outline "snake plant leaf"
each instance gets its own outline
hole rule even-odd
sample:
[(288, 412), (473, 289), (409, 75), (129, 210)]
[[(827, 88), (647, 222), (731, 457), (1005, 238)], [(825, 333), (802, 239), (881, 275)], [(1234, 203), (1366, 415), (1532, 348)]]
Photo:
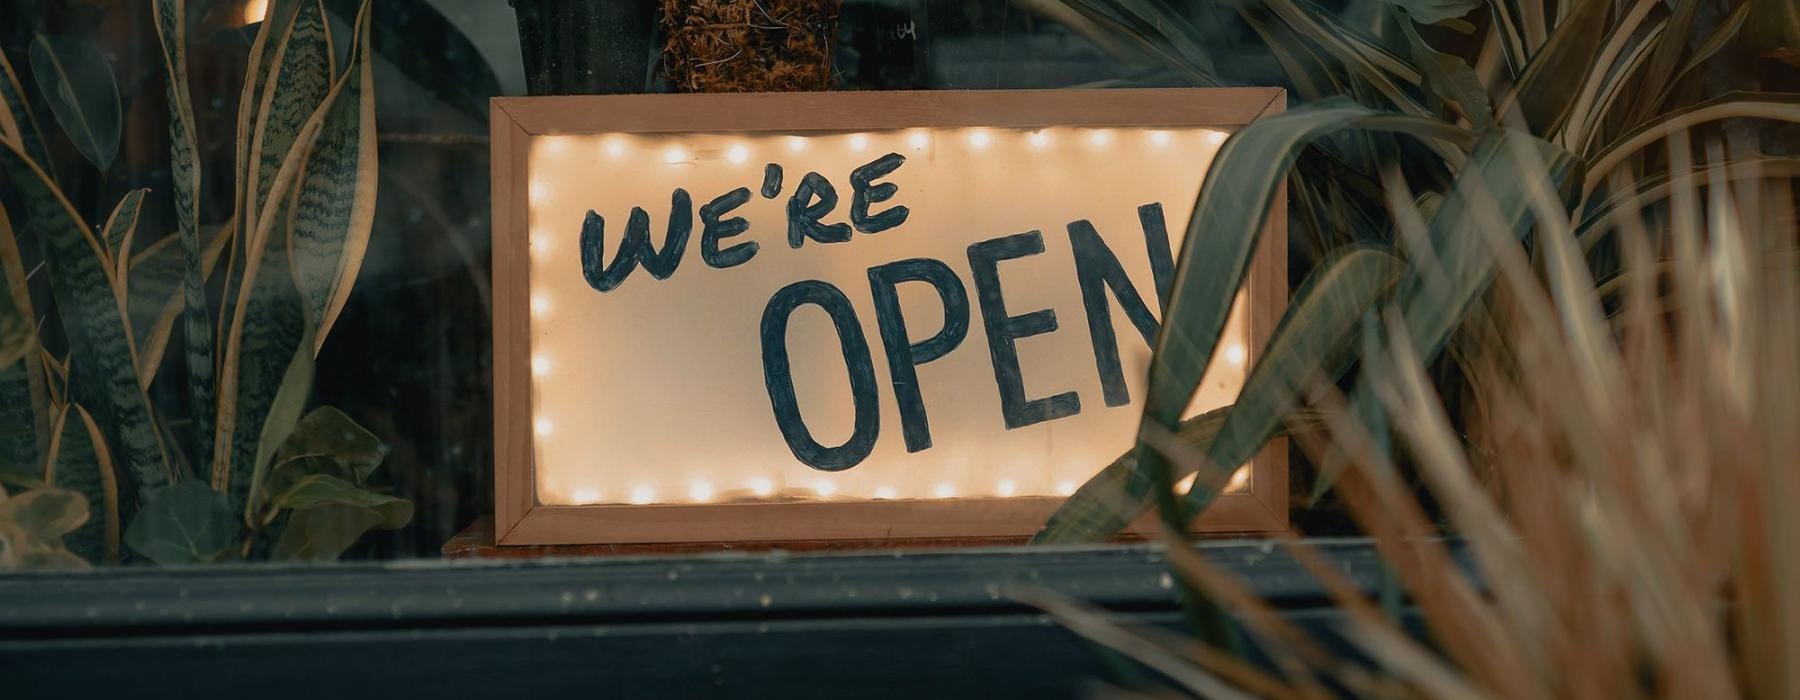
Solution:
[[(4, 287), (6, 297), (0, 300), (0, 338), (0, 368), (0, 464), (38, 466), (50, 440), (49, 400), (39, 356), (40, 344), (36, 338), (36, 317), (27, 285), (26, 273), (9, 216), (4, 207), (0, 205), (0, 287)], [(22, 331), (26, 337), (18, 357), (11, 357), (12, 345)]]
[(1406, 36), (1412, 51), (1412, 57), (1423, 73), (1425, 87), (1446, 101), (1456, 104), (1463, 115), (1468, 118), (1476, 131), (1484, 130), (1493, 124), (1493, 115), (1486, 88), (1474, 71), (1461, 57), (1436, 51), (1424, 42), (1410, 21), (1403, 17), (1398, 23)]
[(32, 42), (29, 53), (32, 72), (54, 116), (78, 151), (99, 170), (107, 171), (117, 154), (122, 130), (122, 112), (116, 83), (110, 63), (98, 47), (85, 40), (69, 37), (38, 35)]
[[(198, 155), (195, 117), (188, 82), (186, 16), (186, 0), (156, 0), (152, 5), (164, 64), (166, 93), (170, 112), (170, 153), (171, 177), (183, 266), (180, 304), (184, 344), (183, 354), (190, 405), (198, 408), (193, 413), (193, 435), (210, 436), (212, 419), (210, 407), (214, 406), (214, 338), (206, 281), (211, 265), (206, 260), (198, 222), (202, 171)], [(161, 360), (173, 322), (155, 322), (148, 326), (134, 324), (134, 330), (149, 333), (140, 337), (140, 383), (147, 387)], [(203, 439), (194, 441), (199, 454), (191, 456), (194, 464), (210, 463), (210, 443)]]
[[(1471, 154), (1468, 168), (1462, 172), (1427, 226), (1436, 269), (1428, 269), (1417, 263), (1399, 283), (1395, 296), (1411, 346), (1423, 363), (1435, 359), (1470, 307), (1487, 288), (1496, 271), (1494, 253), (1480, 236), (1469, 234), (1479, 226), (1503, 228), (1519, 240), (1532, 232), (1536, 220), (1531, 210), (1531, 189), (1541, 177), (1564, 203), (1565, 210), (1572, 209), (1583, 179), (1580, 161), (1563, 149), (1524, 133), (1509, 129), (1493, 129), (1483, 135)], [(1352, 395), (1353, 409), (1366, 425), (1379, 425), (1379, 403), (1364, 396), (1373, 390), (1367, 381), (1361, 381)], [(1330, 489), (1342, 471), (1342, 466), (1322, 470), (1314, 487), (1314, 500)], [(1534, 155), (1530, 163), (1521, 163), (1517, 149), (1522, 147)]]
[(293, 21), (274, 47), (251, 139), (251, 147), (247, 189), (247, 215), (253, 222), (268, 213), (270, 192), (275, 178), (307, 119), (318, 107), (330, 90), (334, 72), (331, 39), (321, 7), (313, 0), (302, 4)]
[[(228, 495), (234, 506), (246, 504), (254, 479), (260, 447), (268, 420), (284, 421), (289, 425), (300, 416), (296, 402), (303, 402), (310, 390), (312, 377), (310, 344), (304, 343), (305, 326), (301, 299), (287, 270), (288, 247), (284, 236), (271, 236), (259, 260), (252, 290), (242, 296), (239, 310), (242, 316), (235, 342), (227, 347), (226, 372), (221, 390), (234, 399), (229, 420), (223, 411), (215, 430), (231, 430), (229, 442), (223, 446), (230, 470), (222, 475), (215, 471), (215, 486)], [(304, 355), (305, 370), (297, 374), (294, 365)]]
[(131, 522), (125, 533), (125, 541), (132, 551), (160, 565), (175, 565), (217, 562), (230, 556), (240, 536), (239, 522), (225, 496), (214, 491), (202, 480), (188, 480), (152, 492), (146, 504)]
[[(139, 382), (148, 389), (162, 363), (176, 320), (191, 318), (190, 307), (185, 305), (188, 275), (186, 242), (178, 236), (168, 236), (131, 258), (127, 289), (128, 320), (139, 350)], [(227, 223), (201, 235), (207, 242), (201, 252), (200, 282), (210, 279), (231, 230)], [(205, 341), (201, 346), (208, 354), (202, 358), (207, 378), (212, 376), (211, 350), (213, 346), (209, 327), (202, 326)], [(193, 430), (202, 435), (209, 434), (199, 428), (211, 425), (210, 420), (197, 421)], [(195, 388), (193, 397), (211, 396), (211, 388), (202, 392)], [(205, 321), (206, 306), (201, 305), (201, 320)], [(198, 414), (210, 418), (209, 412), (204, 410)], [(211, 402), (192, 404), (211, 407)], [(191, 374), (186, 380), (195, 381)]]
[(1783, 62), (1791, 66), (1800, 67), (1800, 4), (1790, 0), (1748, 0), (1749, 15), (1743, 33), (1743, 40), (1746, 48), (1758, 55)]
[(0, 51), (0, 139), (19, 145), (29, 156), (48, 172), (54, 173), (45, 148), (41, 132), (10, 61)]
[(304, 299), (313, 337), (313, 351), (316, 355), (346, 303), (364, 258), (375, 211), (378, 170), (373, 72), (369, 49), (369, 22), (360, 17), (348, 67), (328, 105), (323, 127), (307, 154), (290, 223), (292, 273)]
[[(1274, 435), (1283, 431), (1284, 421), (1298, 405), (1298, 397), (1310, 380), (1340, 376), (1354, 359), (1355, 340), (1363, 315), (1389, 293), (1406, 265), (1389, 252), (1369, 246), (1353, 246), (1334, 254), (1303, 284), (1260, 355), (1234, 405), (1182, 423), (1177, 439), (1204, 454), (1222, 485), (1236, 467), (1250, 459)], [(1154, 480), (1132, 466), (1130, 459), (1121, 458), (1067, 499), (1033, 541), (1040, 543), (1098, 542), (1116, 534), (1150, 508)], [(1199, 513), (1216, 492), (1211, 480), (1197, 480), (1188, 493), (1188, 512)], [(1178, 475), (1201, 465), (1182, 465)]]
[(365, 490), (346, 480), (325, 474), (315, 474), (306, 477), (292, 487), (272, 499), (272, 505), (279, 509), (292, 511), (271, 555), (277, 560), (328, 560), (337, 558), (359, 538), (371, 529), (398, 529), (410, 522), (415, 508), (410, 501)]
[[(121, 199), (102, 227), (103, 238), (109, 260), (118, 260), (121, 255), (121, 250), (136, 228), (144, 196), (150, 191), (146, 188), (128, 191)], [(115, 269), (115, 275), (123, 279), (117, 272), (126, 268)]]
[[(1248, 268), (1276, 194), (1303, 146), (1323, 136), (1353, 126), (1371, 130), (1407, 132), (1428, 137), (1445, 135), (1445, 124), (1432, 120), (1380, 113), (1344, 98), (1333, 98), (1250, 123), (1225, 142), (1209, 168), (1182, 244), (1182, 253), (1149, 370), (1149, 386), (1143, 409), (1143, 425), (1155, 424), (1165, 431), (1175, 431), (1212, 357), (1234, 299)], [(1169, 467), (1163, 456), (1144, 442), (1145, 428), (1141, 427), (1135, 462), (1163, 488), (1153, 488), (1172, 527), (1184, 526), (1172, 491)]]
[(65, 535), (64, 543), (73, 552), (89, 562), (113, 562), (119, 560), (121, 531), (119, 486), (116, 467), (99, 427), (90, 414), (78, 404), (65, 404), (56, 421), (56, 437), (45, 459), (49, 467), (46, 482), (51, 485), (75, 491), (84, 496), (91, 513), (85, 523)]
[(286, 441), (300, 420), (302, 411), (312, 388), (315, 366), (308, 335), (303, 330), (300, 336), (291, 346), (291, 356), (280, 383), (269, 400), (255, 445), (255, 451), (244, 479), (238, 479), (246, 488), (243, 500), (246, 524), (253, 524), (260, 508), (269, 467), (278, 447)]
[(112, 452), (122, 458), (128, 473), (141, 494), (177, 480), (147, 396), (137, 378), (135, 345), (125, 325), (123, 304), (115, 292), (118, 284), (113, 269), (105, 264), (105, 253), (84, 222), (40, 169), (16, 145), (0, 143), (0, 168), (22, 201), (43, 246), (53, 292), (72, 355), (70, 394), (76, 402), (88, 408), (117, 443)]
[(1405, 11), (1407, 15), (1422, 23), (1434, 25), (1465, 16), (1483, 4), (1482, 0), (1384, 0)]

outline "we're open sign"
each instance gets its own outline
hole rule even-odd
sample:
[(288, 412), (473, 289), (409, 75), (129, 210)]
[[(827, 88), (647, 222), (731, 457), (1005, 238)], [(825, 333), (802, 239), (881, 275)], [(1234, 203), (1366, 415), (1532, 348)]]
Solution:
[[(996, 537), (1028, 535), (1072, 491), (1132, 446), (1151, 346), (1191, 208), (1213, 155), (1230, 130), (1281, 106), (1279, 90), (1156, 90), (509, 98), (494, 101), (494, 287), (498, 537), (501, 544)], [(1284, 301), (1284, 239), (1277, 215), (1193, 409), (1203, 411), (1232, 401)], [(1285, 472), (1278, 455), (1263, 455), (1243, 473), (1201, 526), (1216, 529), (1263, 529), (1285, 523)]]

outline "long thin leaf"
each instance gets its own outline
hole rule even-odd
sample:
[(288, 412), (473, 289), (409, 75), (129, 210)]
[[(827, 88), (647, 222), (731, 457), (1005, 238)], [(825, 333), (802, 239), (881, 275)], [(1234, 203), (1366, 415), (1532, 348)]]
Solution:
[[(167, 100), (170, 110), (170, 157), (175, 207), (183, 263), (180, 302), (184, 343), (184, 359), (193, 426), (195, 456), (191, 455), (193, 464), (209, 464), (211, 444), (205, 437), (211, 434), (214, 402), (214, 338), (206, 281), (211, 265), (204, 261), (203, 245), (198, 228), (202, 170), (197, 153), (196, 123), (189, 89), (186, 43), (186, 0), (156, 0), (152, 6), (164, 65)], [(167, 339), (166, 329), (158, 342), (148, 342), (140, 346), (140, 384), (146, 387), (161, 359)]]
[(121, 521), (118, 479), (114, 461), (106, 446), (105, 437), (91, 415), (78, 404), (66, 404), (56, 421), (56, 436), (46, 458), (47, 484), (77, 491), (86, 497), (91, 516), (83, 525), (65, 536), (65, 544), (76, 554), (91, 562), (117, 562), (120, 552)]
[(31, 110), (15, 71), (9, 60), (0, 51), (0, 140), (5, 140), (20, 146), (25, 153), (48, 172), (54, 173), (45, 148), (41, 131)]
[(346, 73), (327, 112), (322, 129), (307, 154), (289, 224), (291, 273), (304, 301), (313, 342), (312, 352), (316, 355), (348, 299), (364, 257), (374, 215), (378, 171), (373, 70), (369, 46), (369, 21), (361, 21)]
[[(1435, 271), (1415, 267), (1399, 284), (1396, 295), (1414, 354), (1428, 362), (1435, 358), (1465, 314), (1466, 309), (1486, 289), (1495, 272), (1493, 253), (1479, 237), (1468, 233), (1479, 226), (1500, 226), (1522, 240), (1532, 229), (1536, 220), (1531, 209), (1529, 178), (1547, 178), (1571, 208), (1575, 184), (1580, 181), (1580, 165), (1572, 155), (1536, 138), (1507, 128), (1487, 131), (1470, 156), (1470, 167), (1457, 177), (1456, 185), (1431, 219), (1429, 230), (1432, 252), (1438, 262)], [(1371, 385), (1360, 381), (1352, 401), (1365, 425), (1376, 423), (1376, 403), (1365, 398)], [(1513, 150), (1514, 141), (1523, 141), (1541, 154), (1538, 161), (1544, 165), (1536, 170), (1522, 166)], [(1324, 466), (1312, 492), (1315, 499), (1333, 486), (1342, 469)]]
[(110, 428), (141, 498), (150, 490), (180, 479), (170, 462), (146, 394), (136, 379), (136, 347), (125, 326), (123, 309), (115, 290), (118, 283), (111, 268), (105, 264), (105, 251), (45, 173), (10, 142), (0, 149), (0, 166), (18, 192), (45, 249), (52, 288), (78, 371), (72, 372), (71, 394), (98, 417), (102, 426)]
[(1612, 7), (1610, 0), (1578, 0), (1575, 8), (1559, 22), (1546, 43), (1533, 55), (1516, 85), (1499, 104), (1497, 111), (1504, 121), (1512, 109), (1517, 109), (1533, 133), (1552, 134), (1564, 121), (1593, 65), (1593, 59), (1602, 45), (1595, 39), (1606, 25)]
[[(1446, 126), (1433, 120), (1381, 114), (1342, 98), (1323, 101), (1252, 123), (1229, 138), (1211, 164), (1184, 238), (1183, 249), (1149, 372), (1149, 388), (1143, 411), (1143, 424), (1158, 424), (1164, 431), (1174, 431), (1211, 359), (1237, 290), (1244, 278), (1276, 193), (1303, 146), (1315, 139), (1352, 126), (1439, 135)], [(1170, 486), (1169, 467), (1158, 452), (1142, 443), (1142, 427), (1135, 461), (1158, 485), (1157, 496), (1173, 528), (1184, 525)]]

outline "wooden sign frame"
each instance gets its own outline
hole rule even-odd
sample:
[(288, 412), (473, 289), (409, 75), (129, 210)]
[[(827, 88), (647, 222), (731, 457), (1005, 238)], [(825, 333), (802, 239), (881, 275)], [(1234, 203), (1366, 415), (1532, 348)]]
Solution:
[[(1043, 497), (645, 505), (546, 505), (538, 502), (534, 458), (527, 237), (529, 144), (532, 136), (557, 134), (721, 132), (762, 133), (976, 127), (1239, 127), (1285, 108), (1285, 92), (1274, 88), (1197, 88), (1175, 89), (799, 93), (722, 95), (656, 95), (494, 98), (490, 108), (493, 231), (492, 258), (493, 362), (495, 433), (496, 544), (504, 545), (703, 542), (862, 541), (1024, 538), (1036, 531), (1064, 499)], [(1251, 463), (1248, 489), (1221, 494), (1196, 524), (1201, 533), (1265, 532), (1284, 529), (1288, 522), (1288, 485), (1285, 440), (1272, 442)], [(1286, 301), (1286, 189), (1278, 194), (1247, 279), (1250, 360), (1272, 334)]]

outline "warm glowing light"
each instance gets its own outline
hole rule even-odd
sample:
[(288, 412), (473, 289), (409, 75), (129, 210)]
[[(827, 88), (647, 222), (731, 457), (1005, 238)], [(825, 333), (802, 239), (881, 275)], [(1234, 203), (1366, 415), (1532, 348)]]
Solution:
[(244, 5), (242, 17), (243, 24), (247, 25), (263, 21), (266, 19), (268, 7), (268, 0), (248, 0)]
[(741, 145), (737, 145), (730, 148), (727, 153), (727, 158), (729, 162), (736, 164), (746, 163), (750, 156), (748, 147)]
[(550, 190), (548, 186), (541, 182), (532, 182), (529, 187), (529, 198), (532, 204), (542, 204), (548, 199)]
[(604, 151), (609, 157), (616, 158), (622, 157), (625, 153), (626, 149), (625, 141), (623, 137), (614, 137), (607, 139), (604, 147)]
[(1247, 359), (1247, 352), (1244, 346), (1240, 344), (1230, 344), (1225, 349), (1225, 358), (1228, 363), (1237, 366), (1243, 365)]
[(1224, 132), (1218, 131), (1209, 131), (1205, 133), (1205, 138), (1208, 144), (1215, 147), (1220, 145), (1226, 140), (1228, 135)]
[(655, 492), (653, 488), (647, 485), (638, 485), (631, 490), (630, 497), (630, 501), (634, 504), (647, 504), (655, 501)]
[(1244, 465), (1235, 471), (1227, 483), (1225, 490), (1231, 492), (1242, 491), (1248, 484), (1251, 474), (1249, 465)]
[(569, 140), (565, 138), (547, 137), (544, 141), (544, 151), (546, 155), (553, 156), (560, 156), (566, 154), (569, 149)]
[(983, 149), (992, 144), (992, 137), (988, 132), (981, 130), (977, 130), (970, 133), (968, 137), (969, 144), (974, 148), (979, 149)]
[(760, 477), (750, 481), (750, 487), (753, 493), (760, 497), (767, 497), (773, 494), (775, 488), (773, 482), (769, 479), (765, 477)]
[(1171, 136), (1169, 132), (1165, 131), (1154, 131), (1150, 133), (1150, 139), (1152, 144), (1158, 147), (1166, 147), (1171, 141)]
[(551, 253), (552, 249), (548, 236), (544, 234), (532, 233), (530, 240), (530, 248), (533, 255), (541, 258), (546, 257)]
[(805, 150), (807, 146), (807, 142), (804, 138), (797, 136), (789, 136), (786, 140), (789, 150), (795, 152), (800, 152)]
[(820, 480), (815, 486), (815, 491), (821, 497), (831, 497), (836, 493), (837, 489), (836, 484), (828, 480)]
[(689, 484), (688, 494), (690, 499), (696, 501), (703, 502), (712, 500), (713, 494), (713, 488), (710, 482), (703, 480), (695, 480)]
[(1010, 479), (1002, 479), (997, 485), (996, 490), (999, 496), (1006, 497), (1010, 497), (1016, 495), (1017, 491), (1017, 483)]
[(955, 497), (956, 493), (954, 485), (947, 482), (940, 482), (934, 488), (934, 497), (944, 499)]
[(909, 135), (908, 140), (908, 145), (915, 150), (923, 150), (929, 146), (929, 136), (924, 131), (916, 131)]
[(1067, 496), (1075, 493), (1077, 487), (1075, 483), (1071, 481), (1062, 481), (1057, 483), (1056, 490), (1059, 495)]
[(1028, 138), (1029, 145), (1035, 149), (1042, 149), (1048, 146), (1049, 140), (1048, 134), (1043, 131), (1037, 131), (1030, 134)]
[(548, 313), (551, 308), (551, 304), (547, 296), (540, 294), (531, 296), (530, 304), (530, 308), (533, 314), (538, 316), (542, 316)]
[(543, 377), (549, 374), (551, 367), (550, 361), (547, 357), (537, 356), (532, 359), (531, 364), (532, 372), (534, 376)]
[(887, 486), (880, 486), (873, 493), (873, 498), (883, 500), (891, 500), (897, 497), (897, 493), (893, 487)]
[(1184, 495), (1190, 491), (1198, 476), (1198, 472), (1189, 474), (1176, 483), (1173, 488), (1176, 493)]
[(578, 504), (589, 504), (598, 503), (601, 499), (601, 493), (599, 489), (595, 487), (583, 487), (577, 489), (572, 493), (571, 497), (574, 502)]
[(850, 137), (849, 142), (850, 149), (854, 151), (862, 151), (866, 149), (868, 145), (868, 136), (861, 134), (855, 134)]
[(1095, 146), (1105, 146), (1111, 141), (1111, 132), (1107, 130), (1094, 130), (1089, 137), (1090, 143)]
[(665, 163), (672, 164), (678, 164), (687, 161), (689, 157), (686, 151), (680, 148), (669, 148), (663, 152), (663, 159)]
[(538, 418), (535, 423), (535, 432), (540, 436), (546, 436), (550, 434), (554, 431), (554, 423), (546, 418)]

